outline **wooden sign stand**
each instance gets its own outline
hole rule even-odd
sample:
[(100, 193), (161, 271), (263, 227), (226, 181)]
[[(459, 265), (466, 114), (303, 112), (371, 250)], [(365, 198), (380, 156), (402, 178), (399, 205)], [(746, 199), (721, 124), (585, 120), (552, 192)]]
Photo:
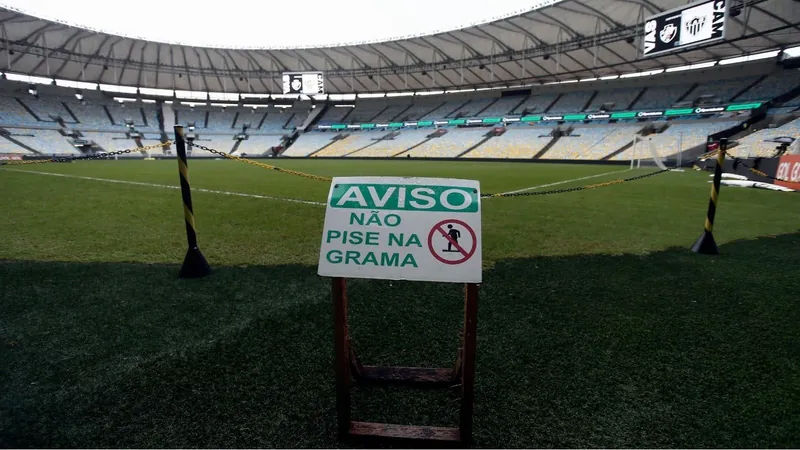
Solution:
[[(350, 341), (348, 327), (346, 278), (332, 278), (334, 324), (334, 336), (338, 434), (340, 441), (349, 438), (394, 439), (416, 442), (424, 445), (469, 446), (472, 440), (476, 342), (478, 284), (465, 284), (464, 324), (460, 348), (453, 368), (386, 367), (366, 366), (361, 364)], [(458, 427), (413, 426), (351, 421), (351, 399), (350, 390), (354, 383), (368, 383), (380, 385), (395, 383), (407, 384), (413, 386), (458, 387), (460, 395), (460, 418)]]

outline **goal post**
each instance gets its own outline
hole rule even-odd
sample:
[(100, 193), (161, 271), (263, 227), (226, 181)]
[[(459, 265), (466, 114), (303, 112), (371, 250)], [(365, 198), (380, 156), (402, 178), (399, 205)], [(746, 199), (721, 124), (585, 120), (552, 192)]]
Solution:
[[(662, 170), (668, 170), (666, 158), (662, 156), (651, 138), (646, 136), (640, 136), (637, 134), (634, 139), (633, 154), (631, 162), (631, 169), (635, 168), (650, 167), (656, 167)], [(676, 153), (680, 156), (680, 150)], [(680, 164), (679, 159), (677, 164)]]

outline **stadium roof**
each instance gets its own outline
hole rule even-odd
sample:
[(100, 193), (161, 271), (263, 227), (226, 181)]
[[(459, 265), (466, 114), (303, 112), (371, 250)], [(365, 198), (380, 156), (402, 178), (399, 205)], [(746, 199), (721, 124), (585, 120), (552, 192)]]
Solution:
[[(412, 91), (505, 86), (590, 78), (654, 70), (728, 58), (800, 44), (800, 3), (796, 0), (727, 0), (733, 12), (725, 42), (692, 48), (679, 53), (644, 59), (640, 58), (644, 18), (686, 4), (685, 0), (565, 0), (509, 17), (452, 31), (390, 41), (356, 43), (344, 46), (285, 49), (230, 49), (169, 44), (115, 35), (40, 19), (9, 9), (0, 9), (0, 30), (4, 48), (0, 55), (0, 71), (105, 84), (192, 91), (255, 93), (282, 93), (281, 74), (287, 71), (325, 71), (328, 93)], [(190, 28), (191, 24), (179, 21), (169, 25)]]

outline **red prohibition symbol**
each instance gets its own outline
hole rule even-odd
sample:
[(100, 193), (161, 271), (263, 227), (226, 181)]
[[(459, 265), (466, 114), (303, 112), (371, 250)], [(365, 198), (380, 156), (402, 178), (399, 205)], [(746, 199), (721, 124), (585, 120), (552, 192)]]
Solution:
[[(456, 219), (446, 219), (436, 224), (431, 230), (428, 237), (428, 246), (431, 253), (437, 260), (445, 264), (451, 265), (455, 265), (463, 263), (470, 259), (475, 252), (477, 245), (477, 238), (475, 233), (467, 223)], [(458, 225), (468, 232), (472, 239), (472, 244), (471, 249), (467, 250), (458, 243), (458, 238), (451, 235), (444, 227), (449, 225), (451, 230), (454, 225)], [(440, 235), (446, 239), (448, 243), (448, 250), (435, 249), (434, 244), (434, 236)], [(445, 252), (460, 253), (460, 258), (453, 260), (448, 260), (438, 253), (447, 253)]]

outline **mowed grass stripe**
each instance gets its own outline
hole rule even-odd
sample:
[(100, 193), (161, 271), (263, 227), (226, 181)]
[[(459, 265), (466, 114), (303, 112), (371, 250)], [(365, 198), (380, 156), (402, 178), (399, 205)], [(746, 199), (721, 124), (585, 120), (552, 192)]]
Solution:
[[(30, 170), (3, 169), (6, 170), (34, 174), (80, 179), (85, 180), (142, 186), (169, 189), (180, 189), (179, 185), (169, 185), (131, 181), (92, 177)], [(321, 206), (325, 206), (325, 203), (278, 197), (267, 196), (263, 195), (235, 192), (214, 190), (197, 187), (192, 187), (191, 191), (244, 197), (264, 199)]]

